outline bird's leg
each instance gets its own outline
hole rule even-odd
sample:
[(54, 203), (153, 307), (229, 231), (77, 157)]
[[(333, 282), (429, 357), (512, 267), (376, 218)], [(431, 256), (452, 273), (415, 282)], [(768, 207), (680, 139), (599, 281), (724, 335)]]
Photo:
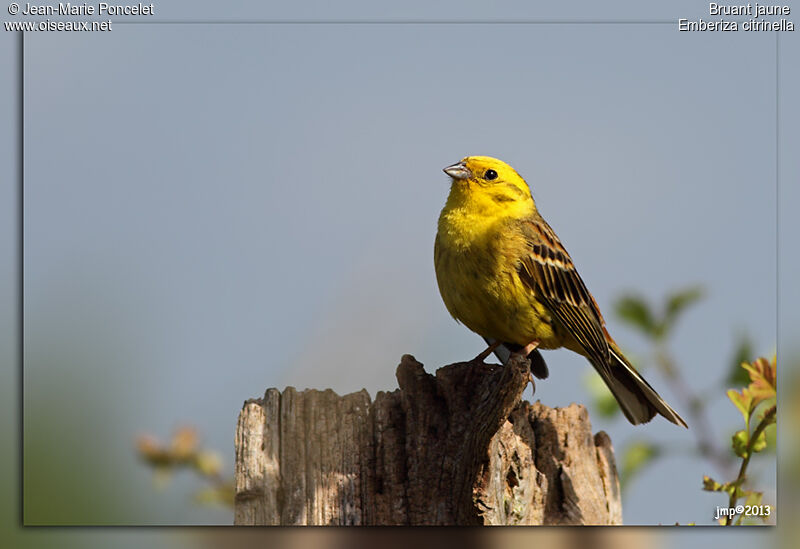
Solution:
[(482, 352), (474, 358), (472, 362), (482, 362), (498, 347), (503, 343), (498, 340), (493, 343), (487, 347), (487, 349)]
[[(540, 343), (538, 340), (534, 340), (518, 351), (514, 353), (526, 359), (530, 353), (538, 347)], [(529, 381), (532, 387), (532, 390), (535, 395), (536, 388), (533, 374), (529, 372)]]
[(534, 350), (539, 346), (540, 342), (538, 340), (534, 340), (521, 349), (513, 353), (522, 357), (525, 358)]

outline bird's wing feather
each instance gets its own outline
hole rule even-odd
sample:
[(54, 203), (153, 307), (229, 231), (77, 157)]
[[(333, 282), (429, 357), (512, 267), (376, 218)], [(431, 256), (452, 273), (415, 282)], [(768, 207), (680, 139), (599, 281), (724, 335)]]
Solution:
[(549, 225), (538, 214), (535, 218), (525, 221), (522, 225), (522, 230), (529, 245), (528, 253), (522, 257), (518, 269), (521, 281), (532, 289), (545, 306), (579, 343), (596, 366), (608, 370), (609, 350), (603, 319), (595, 302), (576, 270), (569, 255)]

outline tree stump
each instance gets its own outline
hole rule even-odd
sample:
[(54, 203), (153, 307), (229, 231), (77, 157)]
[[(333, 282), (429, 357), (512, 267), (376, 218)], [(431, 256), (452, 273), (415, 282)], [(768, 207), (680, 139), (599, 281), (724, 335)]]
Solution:
[(235, 525), (452, 525), (621, 524), (620, 490), (611, 441), (603, 431), (593, 436), (586, 408), (574, 404), (559, 410), (519, 400), (529, 380), (529, 362), (514, 357), (506, 367), (475, 362), (447, 365), (430, 376), (412, 356), (404, 355), (397, 370), (399, 390), (378, 393), (373, 403), (365, 390), (340, 397), (330, 390), (267, 390), (263, 399), (246, 400), (236, 428)]

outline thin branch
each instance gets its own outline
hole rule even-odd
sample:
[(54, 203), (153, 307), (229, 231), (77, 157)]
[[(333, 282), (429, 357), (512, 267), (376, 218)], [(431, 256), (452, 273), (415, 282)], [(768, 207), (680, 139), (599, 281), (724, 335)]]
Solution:
[[(746, 447), (746, 452), (739, 470), (737, 478), (733, 483), (734, 488), (731, 492), (729, 500), (729, 508), (734, 508), (739, 497), (737, 494), (739, 488), (744, 482), (746, 478), (746, 471), (751, 457), (753, 453), (753, 448), (760, 435), (773, 420), (776, 414), (776, 405), (772, 405), (766, 412), (751, 436)], [(726, 526), (733, 524), (732, 514), (726, 515)]]
[(655, 354), (656, 362), (662, 371), (673, 392), (680, 397), (686, 406), (694, 435), (696, 439), (697, 447), (701, 455), (712, 461), (719, 471), (726, 474), (730, 474), (733, 463), (731, 455), (719, 448), (713, 441), (715, 440), (706, 411), (704, 403), (692, 390), (683, 378), (672, 357), (662, 344), (656, 344), (656, 350)]

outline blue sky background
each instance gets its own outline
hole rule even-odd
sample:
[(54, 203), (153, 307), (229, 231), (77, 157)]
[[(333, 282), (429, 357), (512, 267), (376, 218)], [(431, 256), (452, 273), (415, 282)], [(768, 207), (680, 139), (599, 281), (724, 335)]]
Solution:
[[(176, 425), (191, 423), (232, 466), (233, 429), (242, 402), (269, 387), (332, 388), (340, 393), (395, 388), (394, 370), (403, 352), (415, 355), (429, 370), (477, 355), (483, 341), (449, 317), (437, 292), (431, 257), (436, 221), (449, 187), (441, 168), (471, 153), (498, 156), (513, 165), (529, 183), (542, 213), (558, 233), (606, 315), (611, 333), (635, 359), (647, 346), (611, 314), (613, 299), (630, 290), (656, 301), (684, 284), (704, 284), (708, 296), (682, 319), (671, 345), (685, 377), (715, 400), (710, 412), (724, 434), (738, 425), (736, 413), (720, 387), (738, 333), (749, 333), (758, 354), (770, 355), (776, 350), (776, 326), (798, 326), (797, 307), (776, 308), (775, 35), (771, 33), (679, 33), (675, 25), (636, 24), (116, 25), (111, 33), (28, 33), (25, 38), (25, 339), (25, 470), (30, 523), (229, 524), (229, 511), (199, 508), (190, 501), (192, 479), (181, 477), (163, 494), (153, 490), (150, 472), (136, 461), (132, 441), (143, 431), (167, 437)], [(190, 12), (173, 3), (156, 11), (163, 19), (330, 18), (666, 20), (704, 15), (690, 3), (650, 6), (619, 2), (611, 7), (577, 3), (567, 8), (505, 4), (492, 8), (441, 3), (426, 10), (415, 4), (387, 13), (354, 1), (334, 14), (320, 3), (291, 8), (197, 4)], [(720, 497), (700, 491), (701, 477), (714, 471), (697, 459), (678, 455), (662, 459), (631, 485), (622, 506), (626, 524), (709, 523)], [(582, 379), (591, 368), (585, 359), (564, 350), (546, 353), (552, 377), (538, 384), (536, 397), (552, 407), (591, 400)], [(788, 159), (796, 148), (797, 107), (784, 100), (780, 246), (792, 248), (797, 169)], [(608, 431), (617, 449), (642, 432), (676, 449), (692, 444), (692, 435), (660, 419), (642, 428), (597, 416), (592, 426)], [(15, 231), (13, 171), (2, 184), (9, 236)], [(781, 65), (797, 67), (797, 38), (783, 34)], [(4, 32), (2, 64), (13, 76), (15, 36)], [(781, 71), (782, 98), (798, 89), (797, 69)], [(686, 411), (655, 371), (646, 377), (681, 412)], [(798, 273), (797, 255), (781, 254), (782, 282)], [(13, 267), (3, 272), (8, 303), (13, 304)], [(798, 351), (782, 327), (781, 355)], [(43, 506), (37, 486), (59, 482)], [(797, 298), (797, 289), (786, 283), (778, 303)], [(775, 469), (764, 468), (761, 485), (775, 486)], [(16, 134), (6, 129), (4, 154), (13, 150)], [(2, 242), (13, 258), (14, 238)], [(14, 97), (10, 78), (2, 92)]]

